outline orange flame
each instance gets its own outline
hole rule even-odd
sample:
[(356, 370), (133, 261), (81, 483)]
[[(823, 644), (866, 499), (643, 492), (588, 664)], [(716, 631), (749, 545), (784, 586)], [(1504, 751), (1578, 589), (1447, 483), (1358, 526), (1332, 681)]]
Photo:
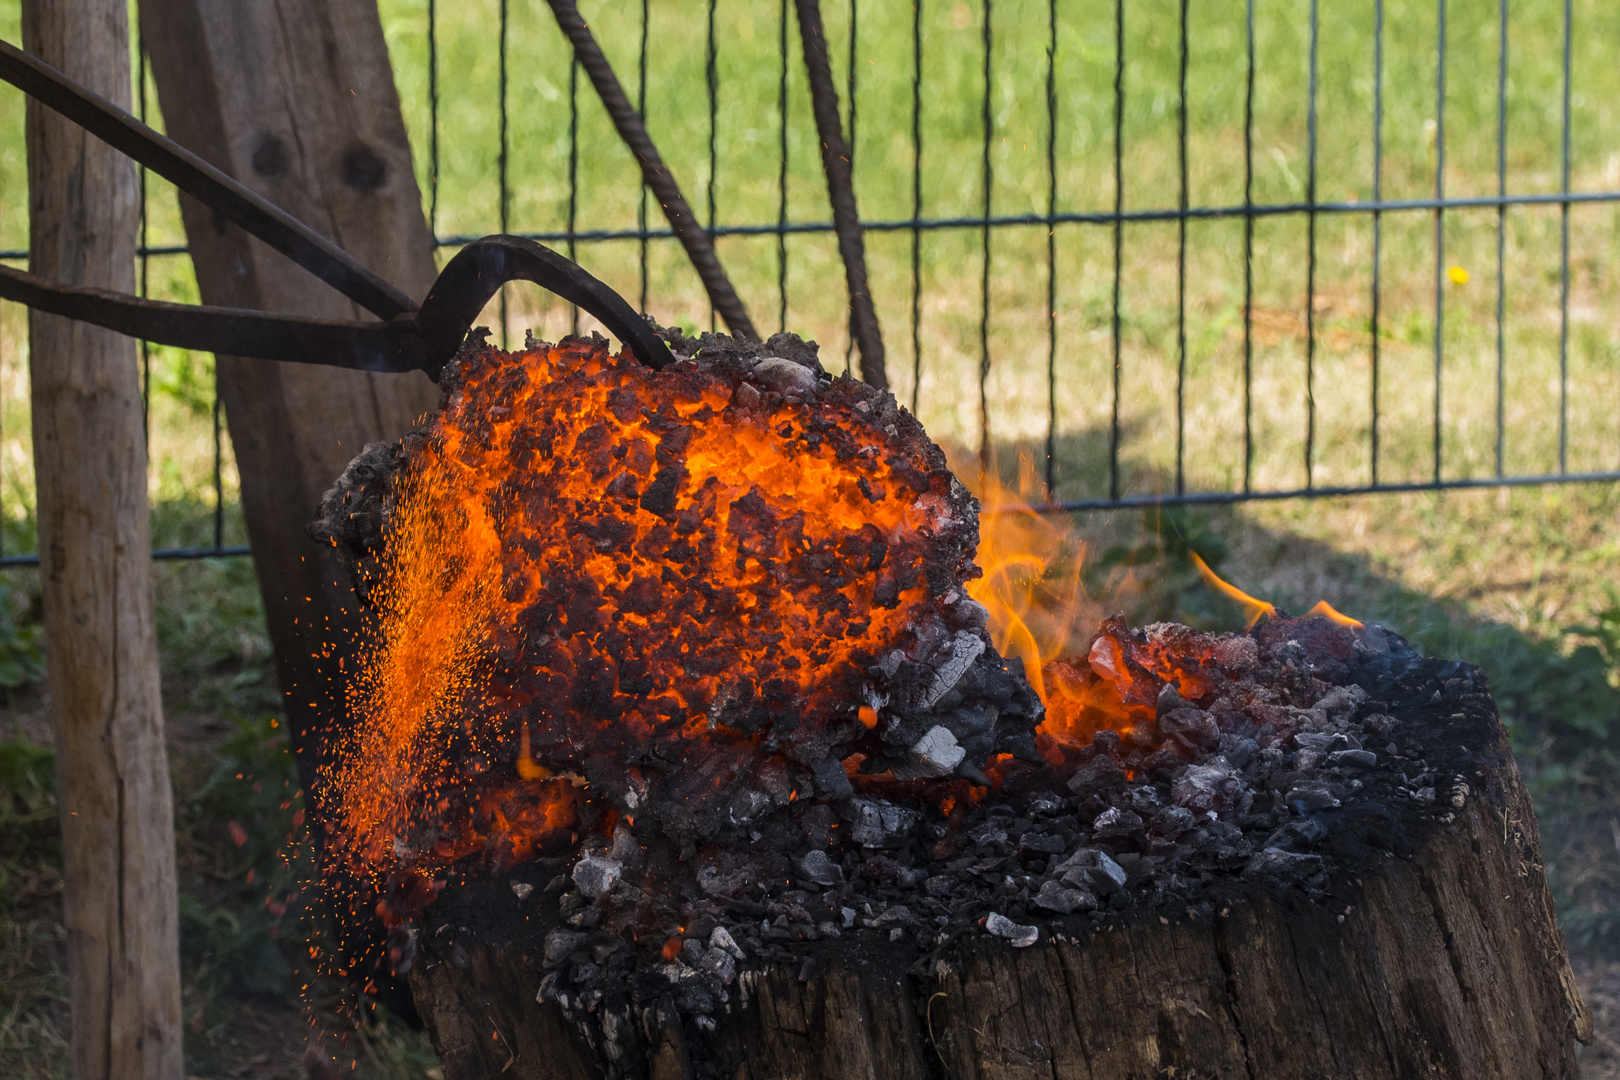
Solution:
[(1214, 573), (1201, 556), (1195, 551), (1189, 551), (1190, 556), (1203, 580), (1213, 589), (1242, 606), (1248, 613), (1246, 626), (1252, 626), (1263, 617), (1275, 616), (1277, 610), (1273, 604), (1253, 597), (1227, 582)]
[(1068, 518), (1039, 514), (1035, 508), (1049, 499), (1029, 453), (1020, 453), (1017, 490), (1008, 487), (992, 474), (980, 468), (971, 487), (981, 503), (980, 538), (976, 559), (984, 576), (967, 584), (969, 595), (989, 611), (989, 628), (994, 646), (1003, 656), (1020, 658), (1033, 689), (1050, 709), (1044, 666), (1071, 651), (1077, 625), (1087, 611), (1082, 574), (1086, 546)]

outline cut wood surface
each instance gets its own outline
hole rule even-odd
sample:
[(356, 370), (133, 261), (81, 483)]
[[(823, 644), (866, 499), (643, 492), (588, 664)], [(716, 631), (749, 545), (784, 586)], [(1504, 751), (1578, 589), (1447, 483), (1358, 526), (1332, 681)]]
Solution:
[[(375, 0), (144, 0), (140, 15), (168, 135), (350, 251), (419, 302), (437, 276), (433, 252)], [(353, 593), (331, 557), (308, 539), (303, 528), (322, 496), (366, 442), (396, 438), (437, 403), (437, 391), (424, 375), (370, 374), (324, 367), (219, 357), (219, 387), (241, 480), (241, 497), (293, 737), (306, 789), (329, 729), (344, 724), (342, 645), (357, 623)], [(203, 303), (329, 318), (366, 318), (357, 306), (282, 256), (183, 196), (184, 221)]]
[(1131, 907), (1049, 922), (1036, 945), (1019, 950), (974, 928), (909, 966), (881, 931), (854, 931), (817, 947), (813, 969), (799, 962), (744, 969), (709, 1031), (677, 1013), (669, 997), (639, 1012), (602, 1005), (573, 1011), (534, 999), (544, 971), (530, 920), (475, 913), (500, 909), (500, 896), (429, 911), (412, 984), (449, 1080), (548, 1080), (577, 1077), (878, 1078), (1234, 1078), (1577, 1078), (1574, 1041), (1591, 1039), (1591, 1019), (1574, 988), (1545, 880), (1531, 805), (1488, 697), (1477, 695), (1462, 714), (1437, 704), (1405, 717), (1400, 741), (1468, 783), (1425, 799), (1392, 800), (1386, 787), (1365, 807), (1346, 806), (1326, 849), (1333, 871), (1326, 893), (1314, 898), (1252, 866), (1239, 877), (1215, 879), (1200, 896), (1138, 897)]
[[(179, 1080), (183, 1071), (173, 810), (164, 741), (152, 589), (145, 437), (134, 341), (81, 322), (29, 313), (31, 398), (43, 596), (62, 832), (74, 1075), (81, 1080)], [(27, 114), (31, 271), (50, 280), (132, 293), (139, 208), (134, 167), (128, 159), (30, 99)], [(100, 95), (128, 107), (131, 83), (127, 7), (123, 0), (24, 0), (22, 12), (23, 47)]]

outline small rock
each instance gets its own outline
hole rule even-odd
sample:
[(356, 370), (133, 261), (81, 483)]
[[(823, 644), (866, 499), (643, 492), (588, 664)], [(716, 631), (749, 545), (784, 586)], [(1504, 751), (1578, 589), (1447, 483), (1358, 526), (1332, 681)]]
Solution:
[(1328, 754), (1327, 761), (1329, 765), (1344, 768), (1362, 770), (1374, 768), (1377, 763), (1377, 756), (1374, 752), (1362, 749), (1347, 749)]
[(1085, 911), (1094, 910), (1097, 906), (1097, 898), (1088, 891), (1069, 887), (1055, 880), (1049, 880), (1043, 883), (1035, 899), (1036, 906), (1062, 914), (1070, 914), (1076, 911)]
[(587, 939), (587, 934), (559, 929), (554, 929), (548, 933), (544, 941), (543, 962), (546, 968), (556, 968)]
[(805, 878), (824, 887), (830, 887), (843, 881), (844, 877), (842, 868), (831, 860), (825, 851), (812, 850), (798, 860), (798, 869)]
[(914, 831), (922, 815), (917, 811), (879, 799), (858, 797), (845, 804), (851, 838), (868, 848), (890, 847), (899, 845)]
[(1011, 945), (1016, 948), (1026, 947), (1035, 943), (1039, 936), (1038, 927), (1031, 925), (1021, 925), (992, 910), (987, 916), (984, 923), (985, 928), (990, 934), (1008, 940)]
[(614, 860), (587, 854), (576, 863), (572, 871), (572, 879), (581, 892), (592, 899), (599, 897), (610, 891), (622, 875), (622, 864)]
[(1466, 782), (1458, 781), (1451, 794), (1450, 801), (1453, 808), (1460, 809), (1464, 806), (1467, 798), (1470, 793), (1470, 789)]
[(1432, 804), (1436, 799), (1435, 789), (1431, 786), (1427, 786), (1417, 790), (1414, 794), (1416, 801), (1426, 804)]
[(720, 949), (727, 953), (736, 960), (742, 960), (746, 958), (744, 951), (737, 943), (732, 934), (724, 926), (716, 926), (710, 934), (709, 943), (711, 949)]
[(1123, 888), (1127, 880), (1127, 871), (1106, 852), (1091, 848), (1082, 848), (1052, 872), (1072, 888), (1082, 888), (1100, 895), (1107, 895)]
[(696, 966), (719, 979), (722, 985), (730, 985), (735, 979), (735, 958), (726, 950), (719, 948), (710, 948), (705, 952)]
[(892, 924), (910, 925), (914, 920), (909, 908), (903, 905), (894, 905), (887, 908), (876, 917), (876, 924), (880, 926)]
[(765, 357), (755, 363), (752, 374), (754, 380), (779, 393), (808, 396), (815, 391), (817, 380), (815, 373), (809, 369), (792, 361), (778, 357)]
[(1290, 788), (1284, 797), (1285, 802), (1297, 812), (1304, 813), (1339, 807), (1340, 801), (1325, 787), (1316, 785)]
[(525, 901), (532, 893), (534, 888), (532, 884), (524, 882), (514, 881), (510, 883), (511, 890), (519, 901)]
[(965, 758), (967, 752), (958, 743), (954, 734), (942, 725), (934, 725), (911, 748), (919, 765), (928, 775), (943, 776), (950, 775)]

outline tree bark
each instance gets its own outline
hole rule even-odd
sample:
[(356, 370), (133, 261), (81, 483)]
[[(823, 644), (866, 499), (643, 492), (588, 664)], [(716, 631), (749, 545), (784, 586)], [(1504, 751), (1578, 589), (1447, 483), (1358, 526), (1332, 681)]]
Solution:
[[(44, 606), (64, 853), (64, 922), (68, 931), (73, 1073), (80, 1079), (177, 1080), (183, 1073), (173, 808), (164, 741), (152, 589), (145, 441), (134, 341), (85, 323), (29, 313), (31, 397)], [(31, 270), (52, 280), (132, 293), (139, 207), (133, 163), (82, 130), (29, 99), (27, 117)], [(24, 48), (104, 97), (128, 107), (131, 87), (127, 7), (123, 0), (24, 0), (22, 15)]]
[[(329, 237), (420, 300), (437, 276), (434, 256), (375, 0), (145, 0), (139, 9), (168, 135)], [(424, 375), (369, 374), (323, 367), (218, 357), (219, 387), (241, 479), (241, 496), (296, 753), (306, 791), (319, 803), (314, 771), (332, 733), (345, 725), (345, 648), (358, 623), (354, 594), (331, 556), (310, 541), (303, 530), (321, 496), (367, 442), (395, 439), (436, 405), (437, 391)], [(367, 315), (321, 281), (184, 196), (181, 208), (203, 303), (334, 318), (363, 318)]]
[(810, 978), (798, 963), (744, 968), (707, 1033), (662, 1003), (636, 1014), (606, 1002), (572, 1013), (534, 998), (544, 970), (531, 924), (519, 915), (491, 933), (492, 912), (512, 909), (498, 882), (483, 906), (481, 938), (451, 932), (481, 922), (474, 903), (427, 913), (422, 951), (410, 976), (448, 1080), (571, 1080), (581, 1076), (827, 1080), (952, 1077), (962, 1080), (1120, 1080), (1168, 1076), (1357, 1078), (1569, 1078), (1580, 1075), (1573, 1040), (1591, 1041), (1591, 1019), (1574, 986), (1544, 876), (1532, 806), (1489, 704), (1435, 723), (1426, 746), (1450, 748), (1454, 775), (1467, 775), (1469, 788), (1437, 809), (1413, 802), (1372, 807), (1371, 826), (1343, 827), (1367, 843), (1338, 869), (1325, 900), (1250, 872), (1210, 884), (1204, 897), (1139, 900), (1123, 912), (1081, 916), (1023, 950), (975, 930), (908, 969), (882, 930), (851, 932), (822, 953)]

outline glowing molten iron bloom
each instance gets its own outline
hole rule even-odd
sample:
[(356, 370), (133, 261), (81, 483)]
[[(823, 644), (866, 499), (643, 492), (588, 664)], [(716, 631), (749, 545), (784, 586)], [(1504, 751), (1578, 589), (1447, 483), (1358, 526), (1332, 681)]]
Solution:
[(367, 575), (376, 621), (351, 701), (360, 721), (332, 771), (338, 827), (357, 869), (405, 867), (427, 876), (475, 852), (498, 865), (522, 860), (614, 812), (718, 840), (748, 824), (733, 795), (745, 787), (762, 812), (814, 793), (813, 781), (874, 732), (885, 699), (872, 688), (889, 650), (941, 646), (917, 641), (918, 626), (941, 627), (945, 641), (973, 604), (958, 586), (975, 574), (976, 507), (914, 421), (869, 388), (776, 358), (757, 369), (685, 360), (657, 374), (596, 340), (508, 353), (469, 348), (446, 375), (445, 408), (403, 445), (404, 465), (393, 481), (380, 556)]

